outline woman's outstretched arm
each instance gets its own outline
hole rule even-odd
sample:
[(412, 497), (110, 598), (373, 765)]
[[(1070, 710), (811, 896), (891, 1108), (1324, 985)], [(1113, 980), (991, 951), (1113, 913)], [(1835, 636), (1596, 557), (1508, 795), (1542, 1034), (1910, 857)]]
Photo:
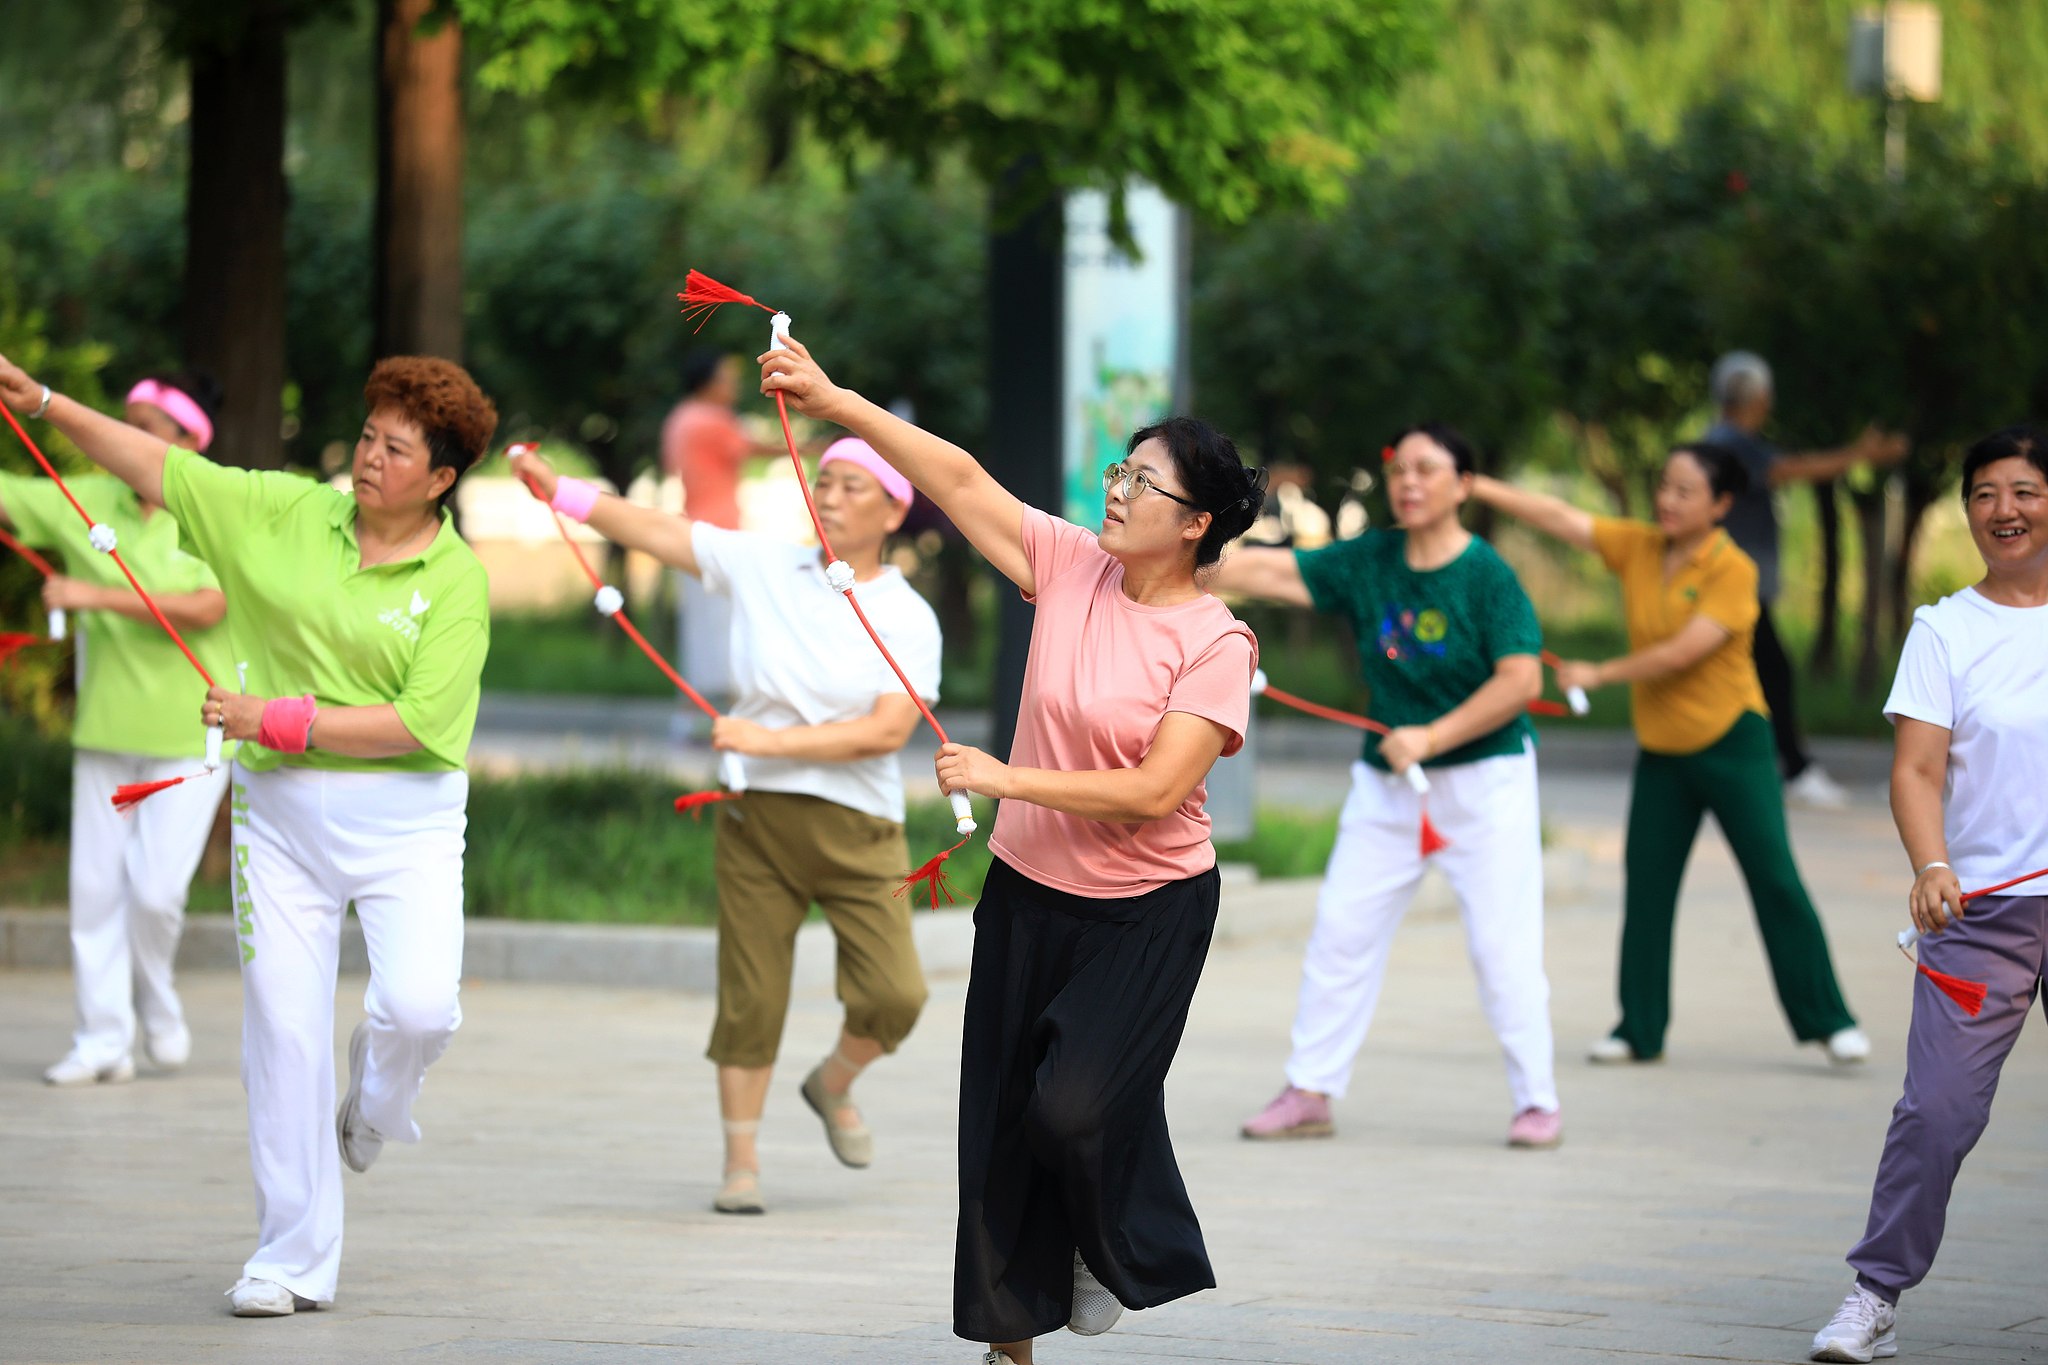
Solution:
[(786, 346), (761, 355), (763, 394), (785, 393), (791, 406), (807, 417), (842, 427), (861, 437), (937, 505), (997, 570), (1028, 594), (1035, 592), (1035, 581), (1024, 551), (1022, 525), (1024, 504), (994, 479), (969, 452), (900, 418), (856, 393), (835, 385), (801, 343), (790, 337)]
[[(44, 418), (89, 458), (133, 488), (147, 503), (163, 505), (163, 472), (168, 446), (163, 440), (53, 392)], [(43, 387), (5, 356), (0, 354), (0, 400), (17, 413), (34, 413), (43, 401)]]
[(1522, 489), (1482, 474), (1474, 478), (1472, 496), (1485, 504), (1527, 523), (1535, 529), (1581, 549), (1593, 550), (1594, 515), (1555, 497)]

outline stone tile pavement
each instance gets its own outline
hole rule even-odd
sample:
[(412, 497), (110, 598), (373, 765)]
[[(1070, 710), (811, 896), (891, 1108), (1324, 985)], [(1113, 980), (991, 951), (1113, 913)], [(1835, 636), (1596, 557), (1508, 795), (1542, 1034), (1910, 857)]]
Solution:
[[(804, 1065), (828, 1048), (837, 1020), (829, 996), (812, 990), (796, 1002), (764, 1133), (768, 1217), (730, 1220), (708, 1212), (719, 1166), (711, 1067), (701, 1059), (710, 1002), (674, 992), (474, 982), (465, 991), (466, 1023), (421, 1103), (427, 1140), (348, 1180), (349, 1234), (340, 1299), (331, 1311), (278, 1321), (234, 1321), (220, 1298), (250, 1247), (253, 1215), (235, 1050), (239, 994), (232, 974), (192, 973), (185, 982), (199, 1043), (189, 1072), (80, 1093), (46, 1090), (35, 1075), (61, 1049), (70, 1015), (68, 980), (57, 971), (0, 972), (0, 1362), (967, 1362), (979, 1354), (948, 1332), (954, 1087), (963, 981), (944, 977), (913, 1040), (860, 1086), (881, 1150), (870, 1172), (840, 1170), (794, 1091)], [(1502, 1067), (1478, 1008), (1455, 919), (1419, 916), (1403, 929), (1379, 1019), (1331, 1142), (1251, 1146), (1234, 1130), (1278, 1086), (1300, 949), (1293, 931), (1233, 941), (1213, 955), (1169, 1094), (1181, 1160), (1204, 1221), (1222, 1288), (1127, 1320), (1106, 1338), (1047, 1338), (1040, 1362), (1795, 1361), (1849, 1280), (1840, 1256), (1856, 1235), (1900, 1067), (1911, 971), (1891, 947), (1900, 861), (1879, 810), (1800, 818), (1798, 843), (1877, 1056), (1867, 1068), (1837, 1071), (1787, 1041), (1729, 857), (1715, 837), (1701, 842), (1681, 919), (1675, 1023), (1668, 1063), (1613, 1072), (1580, 1064), (1577, 1049), (1610, 1023), (1615, 927), (1616, 787), (1587, 779), (1553, 785), (1561, 838), (1589, 850), (1585, 895), (1552, 910), (1549, 948), (1568, 1138), (1556, 1153), (1509, 1152)], [(2048, 1052), (2038, 1020), (2013, 1055), (1990, 1131), (1963, 1173), (1938, 1274), (1905, 1303), (1901, 1360), (2048, 1362)], [(339, 1039), (360, 1013), (360, 978), (342, 982)]]

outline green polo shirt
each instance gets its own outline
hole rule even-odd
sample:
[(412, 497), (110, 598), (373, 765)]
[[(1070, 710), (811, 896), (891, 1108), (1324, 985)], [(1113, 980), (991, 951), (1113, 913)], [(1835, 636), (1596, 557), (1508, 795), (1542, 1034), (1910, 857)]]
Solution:
[(167, 456), (164, 477), (165, 504), (178, 518), (187, 547), (213, 567), (228, 595), (228, 629), (236, 659), (247, 663), (247, 691), (265, 697), (312, 694), (320, 707), (392, 705), (421, 748), (394, 759), (360, 759), (319, 751), (287, 756), (246, 743), (239, 761), (253, 772), (285, 766), (340, 771), (442, 771), (463, 769), (476, 718), (489, 631), (487, 573), (443, 512), (442, 527), (425, 549), (413, 558), (361, 569), (354, 496), (303, 476), (223, 467), (176, 447)]
[[(204, 754), (205, 732), (199, 715), (207, 686), (155, 621), (138, 621), (111, 611), (75, 612), (80, 640), (73, 743), (79, 748), (160, 758), (195, 758)], [(151, 595), (177, 595), (220, 586), (207, 566), (180, 548), (180, 526), (167, 511), (146, 515), (140, 496), (111, 475), (88, 475), (67, 482), (93, 519), (115, 530), (121, 555)], [(0, 473), (0, 506), (24, 543), (54, 553), (65, 575), (85, 583), (133, 591), (112, 559), (89, 546), (86, 526), (52, 480)], [(214, 677), (232, 677), (228, 630), (220, 626), (181, 632)]]
[[(1372, 528), (1358, 537), (1312, 551), (1296, 551), (1296, 562), (1316, 610), (1349, 619), (1355, 634), (1371, 717), (1391, 727), (1426, 725), (1456, 707), (1492, 678), (1498, 662), (1509, 655), (1539, 655), (1542, 640), (1533, 607), (1510, 566), (1483, 540), (1475, 536), (1457, 557), (1437, 569), (1418, 571), (1407, 566), (1405, 530)], [(1440, 767), (1522, 752), (1534, 734), (1526, 715), (1518, 715), (1503, 726), (1424, 762), (1426, 767)], [(1389, 767), (1379, 752), (1379, 735), (1365, 734), (1362, 760), (1384, 771)]]

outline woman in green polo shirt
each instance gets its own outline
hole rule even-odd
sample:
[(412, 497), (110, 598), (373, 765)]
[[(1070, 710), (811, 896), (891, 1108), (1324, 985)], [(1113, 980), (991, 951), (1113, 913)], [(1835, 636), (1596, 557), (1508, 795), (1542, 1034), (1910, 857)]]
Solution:
[(1797, 1039), (1823, 1044), (1831, 1062), (1866, 1060), (1870, 1047), (1841, 997), (1825, 935), (1792, 856), (1772, 734), (1750, 647), (1758, 615), (1756, 567), (1720, 527), (1748, 478), (1735, 454), (1715, 444), (1695, 443), (1672, 450), (1655, 493), (1655, 523), (1594, 516), (1562, 501), (1481, 477), (1473, 496), (1575, 547), (1595, 551), (1620, 581), (1630, 652), (1619, 659), (1565, 662), (1558, 668), (1559, 685), (1586, 689), (1627, 682), (1639, 745), (1626, 838), (1624, 910), (1619, 992), (1623, 1019), (1588, 1055), (1596, 1063), (1623, 1063), (1661, 1058), (1668, 1021), (1672, 936), (1680, 884), (1702, 817), (1711, 810), (1739, 861), (1782, 1003)]
[[(0, 517), (25, 543), (54, 552), (63, 570), (44, 584), (45, 605), (79, 614), (69, 887), (70, 927), (77, 1004), (72, 1049), (43, 1074), (49, 1084), (67, 1086), (132, 1080), (138, 1027), (146, 1054), (161, 1070), (177, 1069), (189, 1059), (192, 1041), (172, 980), (188, 890), (227, 784), (227, 769), (189, 777), (205, 750), (205, 733), (190, 705), (204, 689), (109, 557), (90, 547), (86, 526), (50, 479), (0, 473)], [(216, 676), (230, 672), (225, 600), (210, 569), (180, 549), (177, 521), (117, 479), (101, 475), (72, 480), (71, 489), (94, 519), (116, 531), (124, 558)], [(144, 380), (151, 401), (129, 401), (128, 419), (168, 442), (209, 440), (217, 387), (195, 375)], [(186, 777), (124, 815), (111, 804), (118, 786)], [(189, 427), (167, 414), (175, 406)]]
[[(379, 362), (365, 387), (366, 418), (354, 451), (352, 492), (280, 472), (232, 470), (54, 394), (0, 356), (0, 401), (51, 423), (96, 462), (178, 518), (185, 545), (211, 566), (228, 598), (227, 623), (241, 691), (211, 690), (199, 716), (241, 742), (232, 789), (235, 910), (245, 988), (244, 1064), (261, 1242), (229, 1296), (237, 1316), (278, 1316), (334, 1299), (342, 1240), (341, 1164), (365, 1171), (387, 1141), (418, 1141), (412, 1110), (426, 1072), (458, 1026), (467, 752), (488, 638), (487, 578), (442, 507), (459, 476), (485, 452), (497, 413), (462, 368), (438, 359), (399, 357)], [(371, 972), (363, 1022), (351, 1037), (349, 1086), (334, 1112), (333, 1005), (342, 918), (351, 902), (364, 931)]]

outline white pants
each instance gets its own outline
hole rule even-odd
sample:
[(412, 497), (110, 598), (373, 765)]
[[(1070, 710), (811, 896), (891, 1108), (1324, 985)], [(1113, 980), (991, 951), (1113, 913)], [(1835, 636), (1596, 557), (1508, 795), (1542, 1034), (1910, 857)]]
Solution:
[(173, 986), (173, 964), (190, 887), (229, 778), (225, 769), (164, 789), (125, 813), (114, 810), (111, 799), (119, 785), (163, 780), (195, 773), (201, 766), (197, 758), (167, 759), (81, 749), (74, 755), (70, 896), (70, 925), (77, 1003), (73, 1053), (97, 1069), (111, 1066), (132, 1053), (138, 1021), (149, 1038), (168, 1039), (185, 1033), (183, 1012)]
[[(1432, 823), (1450, 843), (1434, 857), (1458, 897), (1483, 1007), (1504, 1052), (1514, 1109), (1558, 1110), (1548, 985), (1543, 966), (1543, 875), (1536, 767), (1532, 752), (1428, 770), (1433, 788), (1426, 801)], [(1385, 974), (1392, 938), (1425, 871), (1418, 840), (1422, 801), (1403, 780), (1357, 761), (1325, 879), (1306, 957), (1287, 1073), (1290, 1085), (1335, 1096), (1345, 1094), (1355, 1058), (1368, 1032)]]
[(337, 1104), (334, 1005), (342, 917), (352, 901), (364, 934), (372, 975), (364, 998), (369, 1041), (359, 1114), (384, 1140), (410, 1144), (421, 1136), (412, 1114), (427, 1068), (441, 1055), (460, 1022), (459, 991), (463, 942), (462, 883), (467, 777), (461, 773), (339, 773), (287, 769), (252, 774), (237, 766), (232, 794), (235, 854), (234, 891), (245, 997), (243, 1055), (260, 1244), (243, 1271), (323, 1304), (334, 1299), (342, 1246), (343, 1196), (334, 1115)]

